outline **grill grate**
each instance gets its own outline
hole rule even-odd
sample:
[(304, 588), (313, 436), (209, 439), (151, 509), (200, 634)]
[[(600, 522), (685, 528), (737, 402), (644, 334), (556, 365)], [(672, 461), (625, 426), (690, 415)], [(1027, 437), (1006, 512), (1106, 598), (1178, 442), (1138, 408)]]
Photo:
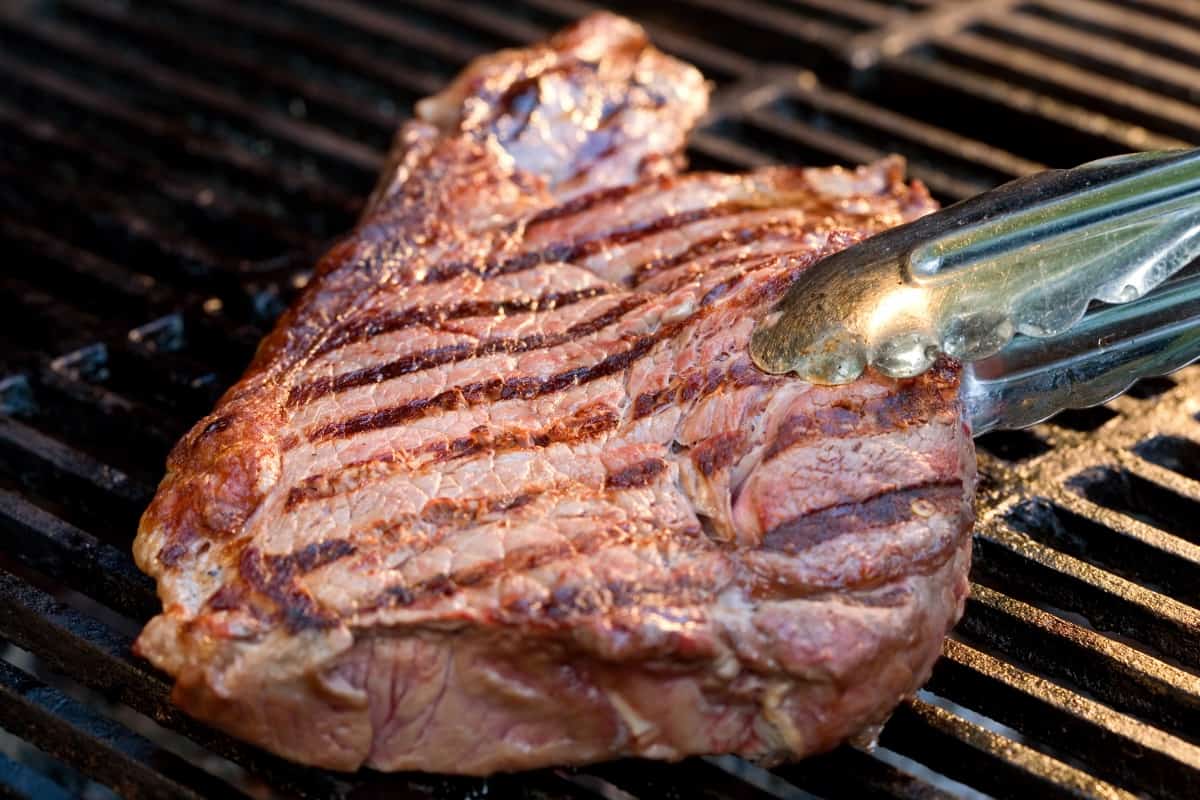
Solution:
[[(1105, 407), (1066, 414), (1029, 431), (991, 434), (979, 440), (982, 483), (971, 601), (927, 688), (897, 711), (874, 750), (851, 747), (766, 773), (725, 757), (668, 765), (633, 761), (480, 780), (413, 775), (341, 775), (300, 768), (205, 728), (172, 708), (163, 677), (129, 654), (130, 641), (159, 602), (128, 554), (131, 535), (172, 443), (237, 375), (325, 242), (350, 224), (369, 190), (392, 132), (414, 100), (437, 89), (472, 55), (537, 38), (593, 8), (581, 0), (533, 0), (488, 4), (427, 0), (371, 5), (363, 0), (16, 0), (0, 10), (0, 238), (10, 256), (0, 284), (0, 599), (0, 797), (157, 796), (652, 798), (1200, 797), (1200, 367), (1144, 383)], [(643, 20), (659, 45), (700, 66), (717, 86), (712, 114), (692, 141), (692, 162), (699, 167), (739, 168), (774, 161), (818, 163), (862, 161), (896, 150), (944, 202), (1031, 171), (1129, 150), (1200, 144), (1200, 13), (1170, 0), (753, 0), (675, 0), (650, 7), (620, 0), (613, 6)]]

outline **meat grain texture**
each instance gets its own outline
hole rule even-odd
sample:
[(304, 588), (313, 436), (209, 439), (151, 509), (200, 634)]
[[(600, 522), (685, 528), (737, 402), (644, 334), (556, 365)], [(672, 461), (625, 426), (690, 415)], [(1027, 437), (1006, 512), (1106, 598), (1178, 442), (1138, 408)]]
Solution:
[(957, 396), (958, 366), (945, 361), (918, 379), (895, 381), (871, 373), (847, 387), (820, 387), (756, 370), (746, 352), (751, 329), (797, 274), (823, 256), (935, 207), (922, 185), (904, 183), (898, 159), (856, 169), (767, 168), (740, 175), (681, 172), (686, 134), (706, 109), (707, 87), (698, 71), (655, 50), (632, 22), (599, 14), (545, 43), (479, 59), (400, 130), (388, 166), (359, 225), (325, 256), (305, 293), (265, 339), (247, 373), (176, 447), (134, 545), (139, 566), (157, 579), (164, 608), (137, 639), (136, 651), (175, 678), (174, 700), (193, 715), (288, 758), (343, 771), (360, 767), (478, 774), (627, 756), (674, 759), (700, 753), (736, 753), (770, 763), (820, 751), (882, 721), (927, 676), (966, 597), (975, 455)]

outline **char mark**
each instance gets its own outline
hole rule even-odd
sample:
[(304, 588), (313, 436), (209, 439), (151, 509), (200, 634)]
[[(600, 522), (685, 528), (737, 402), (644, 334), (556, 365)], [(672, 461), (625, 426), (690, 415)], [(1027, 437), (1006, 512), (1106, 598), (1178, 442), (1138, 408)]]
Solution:
[(277, 571), (283, 569), (293, 574), (302, 575), (354, 554), (356, 550), (355, 545), (348, 540), (339, 538), (326, 540), (313, 543), (292, 554), (268, 557), (273, 569)]
[(933, 378), (917, 378), (900, 381), (894, 391), (878, 398), (866, 399), (840, 396), (826, 389), (816, 388), (810, 390), (826, 397), (814, 397), (815, 408), (814, 412), (792, 415), (781, 423), (775, 438), (764, 454), (764, 459), (769, 460), (794, 447), (807, 444), (817, 444), (833, 439), (870, 436), (938, 422), (950, 423), (955, 419), (954, 408), (957, 380), (943, 381)]
[(632, 183), (611, 187), (607, 187), (580, 195), (566, 202), (542, 211), (531, 218), (526, 227), (531, 228), (556, 220), (584, 213), (600, 206), (623, 199), (629, 196), (636, 190), (642, 190), (642, 185)]
[(631, 464), (608, 474), (605, 483), (606, 488), (613, 489), (641, 488), (651, 484), (663, 473), (667, 470), (668, 465), (662, 458), (652, 457)]
[(779, 524), (764, 535), (763, 545), (765, 549), (797, 554), (840, 536), (863, 532), (870, 529), (890, 526), (909, 521), (915, 517), (928, 517), (941, 513), (955, 513), (963, 501), (962, 483), (959, 478), (892, 490), (861, 501), (835, 505), (804, 514)]
[(545, 334), (537, 333), (522, 337), (498, 337), (471, 344), (464, 343), (429, 349), (408, 355), (387, 363), (364, 368), (332, 377), (318, 379), (294, 388), (288, 398), (288, 407), (301, 406), (325, 395), (338, 393), (356, 387), (375, 384), (451, 363), (498, 354), (516, 354), (555, 347), (586, 337), (617, 323), (631, 311), (645, 304), (650, 298), (645, 295), (628, 295), (604, 312), (575, 324), (558, 334)]
[(289, 511), (307, 502), (348, 494), (397, 472), (419, 464), (423, 466), (471, 457), (483, 453), (493, 453), (561, 444), (573, 444), (597, 438), (615, 429), (621, 420), (617, 412), (601, 403), (586, 405), (572, 414), (540, 429), (532, 430), (516, 427), (494, 429), (484, 425), (475, 428), (468, 435), (451, 439), (440, 439), (406, 451), (391, 451), (380, 456), (351, 463), (337, 470), (308, 477), (289, 490), (284, 511)]
[[(518, 399), (528, 400), (547, 395), (619, 373), (646, 356), (657, 344), (673, 337), (685, 328), (720, 307), (714, 304), (699, 308), (687, 317), (662, 326), (655, 332), (637, 338), (624, 349), (607, 355), (597, 363), (571, 368), (544, 378), (533, 376), (498, 377), (457, 386), (431, 396), (411, 399), (397, 405), (313, 427), (305, 433), (311, 443), (329, 441), (404, 424), (440, 412), (466, 408), (486, 403)], [(811, 253), (805, 260), (782, 259), (787, 265), (735, 299), (740, 306), (751, 306), (763, 302), (772, 302), (783, 294), (799, 272), (818, 256)]]
[(444, 282), (464, 273), (475, 271), (485, 277), (512, 274), (530, 269), (542, 263), (572, 262), (611, 248), (628, 244), (700, 221), (731, 216), (762, 206), (745, 202), (725, 202), (706, 207), (694, 209), (645, 221), (631, 223), (606, 233), (568, 243), (558, 243), (536, 251), (521, 254), (502, 261), (488, 263), (480, 267), (477, 262), (457, 261), (431, 266), (419, 282), (425, 283)]
[(626, 279), (627, 284), (636, 287), (655, 276), (680, 265), (726, 248), (748, 245), (768, 233), (790, 231), (798, 235), (812, 230), (812, 226), (799, 225), (795, 220), (785, 219), (774, 219), (751, 226), (722, 231), (717, 234), (694, 243), (679, 253), (645, 262), (635, 267)]
[(728, 366), (704, 367), (681, 373), (664, 388), (639, 394), (633, 401), (633, 417), (639, 420), (671, 405), (687, 403), (704, 398), (726, 387), (736, 389), (751, 386), (772, 385), (783, 382), (786, 378), (770, 375), (759, 370), (747, 359), (738, 359)]
[(741, 431), (727, 431), (709, 437), (699, 442), (690, 449), (690, 456), (700, 474), (707, 478), (733, 463), (744, 447), (745, 437)]
[(500, 301), (477, 300), (449, 305), (433, 305), (383, 313), (355, 320), (336, 329), (313, 354), (315, 358), (349, 345), (370, 339), (380, 335), (419, 325), (436, 326), (449, 320), (477, 317), (493, 317), (501, 315), (560, 308), (609, 293), (610, 289), (604, 286), (592, 286), (581, 289), (562, 292), (553, 291), (539, 296), (523, 297)]
[[(337, 617), (319, 604), (299, 581), (303, 564), (326, 563), (339, 553), (348, 553), (344, 545), (334, 544), (328, 548), (329, 552), (322, 554), (319, 544), (307, 555), (275, 556), (264, 554), (253, 545), (244, 549), (238, 564), (238, 576), (259, 596), (250, 602), (260, 615), (268, 615), (280, 621), (293, 633), (308, 629), (324, 629), (338, 625)], [(259, 600), (268, 602), (268, 608), (261, 608)]]
[(554, 393), (618, 373), (647, 354), (653, 346), (678, 330), (677, 325), (663, 327), (658, 333), (640, 337), (627, 349), (608, 355), (598, 363), (574, 368), (543, 378), (528, 376), (489, 379), (455, 387), (432, 396), (410, 400), (395, 406), (316, 427), (308, 432), (308, 440), (313, 443), (343, 438), (361, 433), (400, 425), (436, 412), (465, 408), (485, 403), (516, 399), (527, 400)]
[[(485, 589), (504, 576), (553, 565), (571, 559), (586, 557), (606, 548), (626, 546), (636, 541), (638, 537), (622, 526), (607, 528), (583, 527), (563, 538), (557, 538), (550, 542), (513, 549), (500, 558), (414, 583), (393, 586), (383, 591), (371, 610), (400, 606), (417, 606), (426, 605), (464, 589)], [(606, 587), (592, 587), (589, 591), (599, 592), (592, 610), (610, 606), (630, 604), (634, 598), (649, 593), (671, 594), (671, 605), (689, 600), (684, 594), (688, 590), (703, 590), (703, 586), (691, 587), (685, 576), (673, 576), (669, 587), (638, 587), (622, 584), (611, 584)], [(699, 549), (711, 546), (698, 532), (682, 531), (659, 531), (658, 536), (673, 537), (678, 551)], [(518, 600), (519, 607), (505, 609), (515, 613), (539, 612), (555, 617), (550, 608), (565, 601), (561, 594), (571, 589), (564, 589), (556, 593), (542, 606), (531, 608), (526, 600)], [(575, 603), (575, 611), (583, 610)]]

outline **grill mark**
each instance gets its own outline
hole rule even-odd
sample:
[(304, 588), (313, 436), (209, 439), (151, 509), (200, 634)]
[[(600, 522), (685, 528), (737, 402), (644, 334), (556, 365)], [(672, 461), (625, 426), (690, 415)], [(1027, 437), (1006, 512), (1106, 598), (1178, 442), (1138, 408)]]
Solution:
[[(766, 572), (758, 573), (748, 588), (751, 598), (761, 601), (773, 599), (782, 596), (788, 598), (815, 598), (837, 591), (837, 597), (841, 602), (854, 601), (858, 595), (846, 593), (870, 592), (885, 587), (899, 579), (930, 574), (940, 569), (958, 553), (970, 536), (972, 514), (955, 514), (956, 509), (952, 506), (944, 511), (959, 518), (959, 523), (952, 531), (913, 554), (887, 552), (877, 561), (873, 561), (868, 567), (845, 579), (819, 585), (805, 584), (797, 585)], [(958, 503), (963, 503), (960, 484)]]
[[(613, 290), (607, 286), (594, 286), (567, 292), (551, 292), (537, 297), (516, 299), (509, 301), (473, 301), (453, 306), (434, 306), (427, 308), (412, 308), (355, 321), (338, 330), (314, 352), (313, 358), (320, 357), (343, 347), (387, 333), (418, 325), (437, 326), (449, 320), (514, 313), (558, 310), (581, 301), (610, 294)], [(748, 254), (718, 260), (701, 268), (693, 270), (657, 290), (656, 294), (663, 296), (716, 269), (738, 264), (755, 265), (713, 287), (704, 298), (703, 306), (713, 302), (725, 293), (743, 277), (789, 253), (784, 251), (765, 256)], [(633, 269), (641, 269), (644, 263)]]
[[(603, 548), (626, 545), (634, 541), (634, 534), (620, 526), (606, 530), (587, 529), (567, 540), (510, 551), (504, 557), (449, 574), (440, 574), (414, 584), (394, 586), (384, 590), (376, 601), (365, 608), (366, 613), (391, 607), (427, 605), (464, 588), (483, 589), (506, 574), (550, 565), (572, 558), (589, 556)], [(673, 606), (688, 602), (687, 590), (696, 588), (701, 594), (695, 600), (705, 599), (706, 585), (691, 586), (685, 575), (670, 575), (664, 585), (628, 584), (584, 587), (568, 586), (556, 588), (549, 602), (536, 609), (553, 619), (561, 619), (573, 612), (584, 613), (609, 607), (629, 606), (648, 596), (669, 594)], [(906, 499), (910, 516), (917, 513), (912, 506), (920, 500), (928, 504), (928, 514), (953, 510), (962, 500), (962, 481), (954, 480), (923, 485), (877, 496), (861, 503), (830, 507), (810, 514), (819, 537), (822, 520), (843, 527), (854, 523), (860, 531), (870, 527), (870, 520), (879, 518), (889, 522), (903, 522), (880, 505), (897, 502), (895, 497)], [(869, 591), (883, 586), (897, 577), (938, 568), (959, 546), (961, 537), (952, 536), (918, 559), (889, 565), (882, 571), (839, 582), (837, 586), (815, 585), (787, 591), (789, 597), (818, 597), (832, 591)], [(690, 551), (714, 547), (698, 528), (654, 532), (658, 537), (669, 538), (679, 550)], [(780, 594), (776, 583), (752, 576), (749, 588), (754, 599), (769, 599)], [(884, 605), (905, 602), (901, 591), (886, 590), (877, 597), (850, 598), (865, 605)], [(506, 610), (526, 614), (534, 610), (523, 597)], [(866, 508), (862, 519), (848, 524), (845, 508)], [(764, 549), (790, 551), (764, 542)], [(820, 542), (800, 541), (806, 548)], [(581, 603), (579, 593), (588, 593)], [(796, 532), (807, 539), (805, 530)], [(837, 536), (852, 530), (838, 530)]]
[(741, 431), (727, 431), (709, 437), (693, 445), (689, 454), (700, 474), (707, 478), (733, 463), (744, 446), (745, 438)]
[(421, 456), (432, 455), (433, 459), (425, 464), (441, 464), (487, 452), (492, 453), (549, 446), (553, 444), (574, 444), (596, 438), (617, 428), (621, 419), (617, 412), (601, 403), (583, 406), (571, 415), (538, 430), (519, 428), (492, 429), (486, 426), (479, 426), (466, 436), (432, 442), (406, 451), (393, 451), (377, 457), (354, 462), (332, 472), (311, 476), (289, 490), (284, 508), (285, 512), (311, 501), (349, 494), (405, 468), (411, 468)]
[[(587, 529), (567, 540), (510, 551), (504, 557), (449, 574), (439, 574), (418, 583), (389, 587), (359, 613), (368, 613), (392, 607), (427, 605), (466, 588), (483, 589), (506, 574), (551, 565), (567, 559), (591, 555), (603, 548), (630, 544), (635, 535), (620, 526), (606, 530)], [(622, 583), (600, 586), (558, 586), (549, 600), (535, 609), (522, 597), (506, 611), (524, 614), (537, 610), (552, 619), (561, 620), (573, 613), (588, 613), (610, 607), (630, 606), (648, 596), (669, 595), (675, 606), (706, 598), (707, 585), (692, 586), (685, 575), (671, 574), (663, 585)], [(834, 590), (839, 591), (839, 600), (845, 591), (869, 591), (885, 585), (899, 576), (937, 569), (960, 545), (960, 537), (950, 537), (919, 559), (895, 564), (888, 569), (841, 582), (835, 587), (823, 584), (786, 592), (789, 597), (820, 597)], [(917, 501), (929, 502), (930, 513), (951, 510), (963, 501), (961, 481), (945, 481), (890, 493), (898, 497), (916, 496), (908, 500), (908, 510), (915, 515), (912, 505)], [(888, 521), (902, 521), (878, 506), (887, 495), (881, 495), (858, 504), (829, 507), (807, 516), (846, 520), (843, 509), (853, 506), (866, 507), (865, 519), (873, 519), (877, 511)], [(712, 543), (698, 530), (655, 531), (658, 536), (670, 538), (681, 551), (711, 548)], [(848, 600), (865, 605), (888, 605), (905, 602), (904, 588), (884, 590), (877, 596), (852, 596)], [(754, 599), (769, 599), (780, 594), (775, 582), (753, 577), (749, 588)], [(870, 526), (859, 521), (859, 531)], [(783, 549), (765, 544), (763, 549)]]
[(726, 387), (738, 388), (779, 383), (788, 379), (763, 373), (747, 360), (739, 359), (727, 368), (715, 367), (690, 370), (681, 374), (664, 388), (639, 394), (633, 401), (633, 419), (641, 419), (670, 405), (685, 403), (704, 398)]
[(566, 202), (542, 211), (530, 218), (527, 224), (527, 230), (552, 221), (580, 214), (599, 206), (625, 198), (646, 188), (636, 182), (600, 189), (580, 195)]
[[(731, 246), (744, 246), (751, 243), (757, 238), (774, 230), (784, 231), (793, 230), (797, 235), (811, 231), (813, 227), (799, 224), (794, 220), (781, 220), (775, 219), (748, 227), (724, 231), (694, 243), (679, 253), (645, 262), (636, 266), (624, 281), (631, 287), (636, 287), (659, 274), (690, 261)], [(725, 263), (737, 262), (735, 257)]]
[(273, 557), (264, 555), (257, 547), (248, 546), (243, 551), (238, 564), (238, 573), (241, 579), (256, 592), (273, 603), (275, 614), (292, 634), (307, 629), (324, 629), (338, 625), (336, 616), (320, 606), (308, 591), (302, 587), (297, 579), (297, 564), (284, 560), (277, 563)]
[[(621, 524), (604, 529), (590, 527), (574, 533), (567, 539), (515, 549), (507, 552), (500, 558), (448, 574), (440, 574), (416, 583), (390, 587), (382, 592), (378, 600), (367, 608), (368, 612), (396, 606), (410, 606), (434, 602), (440, 597), (453, 595), (463, 588), (484, 589), (505, 575), (553, 565), (569, 559), (590, 556), (607, 547), (615, 547), (632, 544), (638, 535)], [(697, 529), (672, 531), (658, 530), (654, 535), (659, 538), (671, 538), (678, 551), (690, 551), (709, 546)], [(610, 585), (608, 594), (615, 600), (626, 592)]]
[(630, 295), (623, 298), (612, 307), (593, 317), (579, 322), (558, 334), (537, 333), (522, 337), (499, 337), (485, 340), (476, 344), (458, 344), (430, 349), (407, 355), (390, 362), (312, 381), (293, 388), (289, 395), (287, 408), (301, 406), (326, 395), (339, 393), (356, 387), (380, 383), (410, 374), (461, 361), (498, 354), (511, 355), (560, 346), (596, 333), (622, 320), (628, 313), (645, 304), (652, 298), (648, 295)]
[(310, 544), (295, 553), (268, 557), (270, 563), (274, 569), (286, 569), (302, 575), (354, 554), (357, 548), (349, 540), (340, 538), (321, 541)]
[(526, 270), (543, 263), (570, 262), (589, 256), (610, 247), (629, 244), (648, 237), (700, 221), (736, 215), (745, 211), (762, 209), (764, 205), (741, 201), (729, 201), (653, 219), (648, 222), (636, 222), (593, 237), (571, 243), (557, 243), (536, 251), (517, 255), (499, 262), (486, 263), (481, 268), (474, 262), (462, 261), (433, 265), (417, 282), (423, 284), (443, 282), (467, 272), (474, 271), (484, 277), (512, 274)]
[[(554, 393), (618, 373), (644, 357), (655, 345), (676, 335), (686, 327), (722, 306), (711, 304), (699, 308), (687, 317), (664, 325), (656, 332), (637, 338), (627, 349), (609, 354), (599, 362), (566, 370), (544, 378), (529, 376), (490, 379), (457, 386), (431, 396), (412, 399), (391, 407), (316, 426), (305, 432), (308, 440), (313, 443), (344, 438), (361, 433), (393, 427), (437, 412), (465, 408), (483, 403), (515, 399), (527, 400)], [(787, 262), (785, 267), (736, 299), (737, 305), (748, 306), (764, 301), (771, 302), (783, 294), (799, 272), (825, 252), (811, 252), (801, 259), (782, 256), (773, 260)]]
[[(609, 286), (593, 286), (566, 292), (551, 292), (535, 297), (518, 298), (507, 301), (471, 301), (451, 306), (416, 307), (353, 321), (339, 329), (314, 352), (313, 359), (346, 346), (387, 333), (418, 325), (436, 326), (448, 320), (560, 309), (581, 301), (610, 294), (612, 290)], [(743, 254), (717, 260), (701, 268), (690, 270), (656, 291), (660, 295), (665, 295), (714, 270), (730, 266), (747, 265), (746, 269), (711, 288), (700, 304), (707, 305), (718, 299), (745, 276), (786, 256), (804, 258), (814, 251), (806, 250), (801, 253), (782, 251), (764, 256), (753, 253)], [(680, 256), (644, 262), (634, 267), (634, 273), (654, 268), (654, 274), (635, 279), (635, 287), (672, 267), (704, 254), (686, 252)], [(791, 224), (763, 225), (764, 230), (777, 226), (781, 231), (791, 227), (798, 235), (813, 232), (815, 227)], [(840, 241), (843, 247), (858, 239), (842, 241), (847, 238), (834, 231), (830, 241)], [(628, 191), (630, 186), (616, 187)], [(818, 252), (824, 257), (825, 247)], [(709, 241), (717, 241), (720, 237), (712, 237)], [(666, 261), (676, 261), (668, 266)], [(745, 234), (748, 228), (739, 232)]]
[[(535, 486), (516, 493), (458, 498), (436, 498), (428, 503), (418, 512), (398, 515), (389, 519), (374, 522), (352, 532), (350, 540), (371, 545), (365, 552), (378, 558), (379, 544), (385, 541), (387, 549), (408, 548), (413, 550), (410, 558), (440, 544), (446, 537), (460, 528), (454, 528), (453, 522), (464, 528), (482, 522), (489, 514), (504, 513), (506, 520), (514, 519), (514, 514), (528, 507), (541, 497), (570, 488), (574, 483), (565, 481), (543, 486)], [(408, 562), (407, 558), (400, 563), (392, 566), (391, 570), (399, 570)], [(433, 525), (433, 531), (421, 529)]]
[(813, 398), (819, 404), (824, 398), (830, 401), (828, 405), (820, 404), (815, 412), (792, 415), (781, 423), (775, 438), (764, 453), (764, 462), (770, 461), (785, 451), (799, 445), (825, 442), (832, 438), (846, 438), (876, 435), (936, 422), (952, 422), (955, 417), (953, 411), (957, 381), (952, 379), (946, 382), (934, 377), (927, 380), (920, 378), (900, 382), (896, 390), (881, 397), (863, 401), (818, 388), (810, 390), (823, 396)]
[(951, 479), (931, 482), (883, 492), (861, 501), (839, 504), (809, 512), (779, 524), (765, 534), (761, 543), (764, 549), (779, 551), (794, 555), (841, 536), (909, 521), (917, 516), (926, 517), (951, 511), (962, 503), (962, 479)]
[(654, 482), (658, 476), (667, 470), (668, 465), (662, 458), (652, 457), (626, 466), (608, 474), (605, 481), (605, 487), (611, 489), (641, 488)]
[(440, 410), (446, 411), (468, 407), (483, 403), (514, 399), (528, 400), (615, 374), (644, 356), (656, 344), (666, 338), (667, 330), (672, 334), (678, 331), (676, 324), (638, 339), (627, 349), (607, 356), (598, 363), (564, 371), (545, 378), (527, 376), (489, 379), (455, 387), (432, 396), (410, 400), (395, 406), (319, 426), (308, 432), (308, 440), (313, 443), (343, 438), (365, 432), (387, 428), (417, 419)]
[(475, 300), (452, 305), (438, 305), (415, 307), (356, 320), (337, 329), (314, 353), (315, 358), (349, 345), (368, 340), (376, 336), (420, 325), (436, 326), (449, 320), (477, 317), (491, 317), (516, 313), (564, 308), (578, 302), (608, 294), (612, 290), (605, 286), (593, 286), (582, 289), (563, 292), (552, 291), (542, 295), (517, 298), (501, 301)]
[(530, 504), (540, 496), (547, 493), (545, 489), (498, 496), (487, 496), (475, 498), (434, 498), (427, 502), (417, 516), (418, 521), (440, 526), (456, 526), (461, 527), (477, 521), (490, 514), (510, 512)]
[[(568, 547), (559, 542), (511, 551), (501, 559), (474, 566), (458, 573), (437, 575), (415, 584), (389, 587), (364, 610), (368, 613), (396, 606), (428, 606), (442, 597), (455, 595), (461, 588), (484, 589), (506, 574), (551, 565), (572, 558), (589, 556), (607, 546), (623, 546), (634, 540), (625, 530), (597, 531), (593, 529), (575, 536)], [(814, 583), (801, 586), (783, 586), (775, 579), (756, 574), (749, 576), (746, 588), (750, 597), (758, 602), (777, 598), (822, 600), (831, 598), (858, 605), (884, 607), (903, 604), (910, 595), (906, 588), (886, 586), (900, 577), (934, 572), (956, 553), (962, 542), (962, 535), (950, 535), (915, 559), (890, 560), (879, 570), (838, 581)], [(656, 597), (668, 598), (668, 605), (675, 607), (708, 601), (712, 588), (703, 581), (694, 583), (686, 572), (668, 574), (662, 583), (609, 582), (604, 585), (568, 585), (556, 587), (548, 600), (536, 605), (520, 596), (503, 610), (526, 616), (538, 612), (558, 622), (575, 613), (588, 613), (609, 608), (628, 607)], [(693, 551), (712, 548), (712, 542), (697, 528), (658, 532), (664, 538), (669, 537), (678, 551)]]

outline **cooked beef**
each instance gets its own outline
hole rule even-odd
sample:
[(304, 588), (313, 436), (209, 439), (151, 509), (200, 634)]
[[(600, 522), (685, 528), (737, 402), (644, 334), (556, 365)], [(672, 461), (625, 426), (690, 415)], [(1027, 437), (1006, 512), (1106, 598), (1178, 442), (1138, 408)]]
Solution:
[(855, 170), (768, 168), (745, 174), (679, 173), (685, 136), (706, 108), (706, 86), (697, 71), (651, 48), (638, 27), (618, 17), (592, 16), (542, 45), (480, 58), (443, 93), (419, 104), (358, 227), (324, 257), (308, 289), (263, 343), (247, 373), (176, 447), (135, 542), (138, 564), (156, 578), (165, 609), (142, 632), (136, 651), (175, 677), (175, 702), (198, 717), (293, 760), (339, 769), (425, 770), (476, 774), (635, 755), (668, 760), (699, 753), (736, 753), (768, 761), (820, 751), (881, 720), (925, 680), (965, 597), (975, 460), (957, 396), (958, 366), (947, 361), (917, 379), (896, 381), (872, 374), (844, 387), (819, 387), (758, 371), (747, 358), (749, 331), (798, 273), (825, 255), (934, 208), (923, 186), (903, 183), (898, 159)]

